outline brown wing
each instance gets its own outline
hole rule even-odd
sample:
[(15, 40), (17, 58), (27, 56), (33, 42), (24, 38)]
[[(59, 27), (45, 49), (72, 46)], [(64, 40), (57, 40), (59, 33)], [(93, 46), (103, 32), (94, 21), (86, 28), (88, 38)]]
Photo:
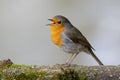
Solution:
[(78, 29), (74, 27), (73, 27), (68, 30), (70, 31), (65, 31), (66, 36), (68, 36), (74, 43), (78, 43), (82, 45), (83, 45), (88, 48), (93, 48), (91, 49), (95, 50), (90, 44), (88, 41)]

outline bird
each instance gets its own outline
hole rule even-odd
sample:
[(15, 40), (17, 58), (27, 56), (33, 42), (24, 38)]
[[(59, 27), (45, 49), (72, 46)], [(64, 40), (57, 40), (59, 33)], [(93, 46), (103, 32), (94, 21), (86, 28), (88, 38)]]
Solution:
[(96, 61), (99, 65), (103, 65), (103, 64), (94, 53), (93, 50), (95, 50), (88, 41), (82, 33), (74, 26), (72, 24), (67, 18), (61, 15), (55, 15), (57, 16), (53, 16), (51, 19), (47, 19), (53, 23), (51, 23), (47, 25), (51, 27), (50, 28), (51, 39), (53, 43), (64, 51), (64, 52), (69, 53), (72, 55), (66, 60), (65, 64), (70, 65), (72, 62), (80, 52), (84, 52), (92, 56)]

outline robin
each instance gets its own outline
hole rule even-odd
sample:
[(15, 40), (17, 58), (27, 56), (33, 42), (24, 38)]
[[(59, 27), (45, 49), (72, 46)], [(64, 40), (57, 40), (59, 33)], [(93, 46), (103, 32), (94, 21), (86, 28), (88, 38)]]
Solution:
[(96, 60), (99, 65), (103, 65), (103, 64), (94, 53), (93, 50), (95, 50), (88, 41), (78, 29), (72, 25), (70, 21), (65, 17), (60, 15), (57, 15), (55, 16), (51, 19), (47, 19), (53, 22), (51, 24), (47, 24), (50, 26), (51, 36), (52, 42), (57, 46), (63, 49), (63, 51), (68, 52), (66, 53), (71, 53), (71, 56), (66, 60), (66, 64), (70, 65), (71, 63), (79, 53), (83, 51), (84, 52), (89, 54), (93, 56), (92, 57)]

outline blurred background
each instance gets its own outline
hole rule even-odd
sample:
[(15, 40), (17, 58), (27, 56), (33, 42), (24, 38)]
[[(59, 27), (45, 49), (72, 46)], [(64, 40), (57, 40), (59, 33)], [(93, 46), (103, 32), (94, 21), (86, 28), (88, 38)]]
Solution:
[[(105, 65), (119, 65), (120, 63), (120, 0), (0, 0), (0, 60), (10, 58), (14, 63), (18, 64), (39, 65), (49, 65), (60, 64), (64, 63), (66, 59), (70, 56), (70, 54), (64, 53), (62, 50), (52, 44), (50, 36), (50, 27), (45, 25), (49, 23), (48, 19), (51, 18), (56, 15), (62, 15), (66, 17), (71, 21), (73, 25), (77, 27), (84, 35), (95, 49), (95, 53), (99, 58)], [(98, 65), (94, 59), (91, 56), (84, 53), (80, 53), (73, 62), (74, 64), (89, 65)]]

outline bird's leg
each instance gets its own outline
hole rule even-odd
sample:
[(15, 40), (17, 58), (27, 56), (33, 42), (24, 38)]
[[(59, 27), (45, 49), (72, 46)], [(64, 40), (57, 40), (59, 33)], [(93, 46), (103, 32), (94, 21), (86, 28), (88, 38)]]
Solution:
[(72, 58), (74, 54), (73, 54), (66, 60), (66, 64), (68, 64), (71, 59)]
[(79, 53), (74, 53), (74, 54), (71, 58), (68, 63), (70, 65), (73, 60), (75, 59), (78, 54)]

